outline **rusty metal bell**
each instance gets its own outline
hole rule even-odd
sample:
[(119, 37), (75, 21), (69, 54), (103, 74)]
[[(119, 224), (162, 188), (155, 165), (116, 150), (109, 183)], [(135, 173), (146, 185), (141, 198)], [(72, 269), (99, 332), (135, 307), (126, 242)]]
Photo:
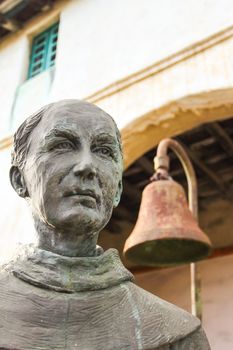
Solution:
[(188, 207), (184, 190), (178, 183), (172, 180), (164, 180), (160, 181), (154, 181), (147, 185), (143, 192), (139, 215), (134, 229), (125, 244), (124, 253), (127, 259), (139, 265), (148, 266), (169, 266), (193, 262), (204, 258), (209, 255), (211, 248), (211, 243), (208, 237), (199, 227), (197, 222)]

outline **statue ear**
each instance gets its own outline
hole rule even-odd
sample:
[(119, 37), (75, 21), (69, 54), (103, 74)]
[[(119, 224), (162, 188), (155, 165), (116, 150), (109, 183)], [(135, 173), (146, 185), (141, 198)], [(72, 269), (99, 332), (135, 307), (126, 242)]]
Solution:
[(115, 209), (118, 205), (120, 201), (123, 188), (122, 180), (120, 180), (118, 184), (118, 186), (116, 194), (114, 199), (114, 203), (113, 205)]
[(11, 184), (14, 189), (20, 197), (24, 198), (29, 196), (25, 181), (23, 175), (20, 170), (17, 166), (12, 166), (10, 169), (10, 174), (9, 172)]

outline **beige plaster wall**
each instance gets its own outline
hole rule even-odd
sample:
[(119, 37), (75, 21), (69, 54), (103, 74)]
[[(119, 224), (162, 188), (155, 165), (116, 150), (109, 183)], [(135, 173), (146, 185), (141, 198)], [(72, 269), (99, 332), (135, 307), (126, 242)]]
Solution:
[[(202, 291), (203, 313), (203, 326), (206, 332), (210, 342), (212, 350), (233, 350), (233, 271), (232, 267), (233, 263), (233, 255), (206, 261), (199, 263), (202, 277)], [(190, 311), (190, 284), (189, 265), (177, 268), (152, 271), (145, 273), (139, 273), (135, 275), (137, 284), (154, 294), (187, 310)]]
[[(117, 120), (120, 128), (124, 128), (128, 124), (162, 107), (173, 101), (176, 101), (186, 96), (198, 94), (199, 96), (193, 100), (193, 105), (202, 101), (201, 93), (224, 89), (233, 87), (233, 66), (230, 59), (233, 53), (233, 31), (230, 31), (231, 35), (221, 42), (216, 42), (215, 46), (207, 47), (207, 44), (196, 46), (185, 52), (181, 53), (178, 57), (169, 58), (157, 66), (155, 65), (152, 70), (149, 69), (142, 74), (132, 78), (126, 83), (115, 93), (109, 91), (109, 95), (97, 97), (93, 96), (90, 100), (93, 100), (103, 108), (111, 112)], [(156, 119), (157, 115), (155, 111), (154, 117)], [(207, 100), (206, 107), (208, 107)]]
[(0, 190), (1, 195), (0, 206), (0, 264), (10, 258), (9, 257), (13, 255), (18, 243), (24, 244), (34, 242), (35, 238), (33, 224), (25, 200), (21, 198), (16, 194), (11, 186), (9, 179), (10, 159), (10, 148), (0, 151), (0, 165), (1, 163), (0, 181), (1, 185)]
[(158, 61), (233, 24), (231, 13), (233, 9), (233, 4), (231, 0), (216, 1), (196, 0), (165, 0), (161, 1), (147, 0), (143, 1), (139, 0), (80, 0), (71, 2), (64, 9), (61, 14), (60, 47), (60, 54), (57, 60), (57, 72), (54, 85), (53, 98), (75, 97), (83, 98), (106, 86), (135, 72), (153, 64)]
[(27, 42), (26, 37), (20, 35), (9, 45), (0, 45), (0, 122), (0, 138), (4, 137), (8, 133), (9, 127), (9, 120), (11, 117), (11, 112), (13, 107), (16, 90), (17, 86), (23, 81), (25, 72), (25, 67), (28, 61), (29, 49)]
[[(27, 100), (27, 105), (23, 109), (21, 101), (17, 100), (18, 94), (18, 88), (23, 85), (27, 78), (31, 44), (33, 36), (36, 35), (58, 20), (61, 9), (68, 1), (60, 1), (54, 8), (53, 10), (43, 15), (38, 16), (30, 22), (18, 32), (10, 35), (0, 43), (0, 122), (0, 140), (8, 135), (12, 131), (10, 128), (12, 115), (18, 113), (15, 111), (15, 105), (19, 104), (22, 112), (30, 110), (31, 111), (41, 106), (38, 102), (39, 98), (37, 95), (38, 91), (37, 82), (36, 78), (31, 88), (31, 94)], [(41, 104), (44, 104), (50, 95), (47, 93), (46, 99), (41, 97)], [(23, 115), (23, 120), (28, 115)]]
[[(42, 99), (41, 104), (63, 98), (85, 98), (110, 84), (117, 86), (116, 82), (160, 61), (182, 49), (218, 32), (232, 24), (232, 16), (233, 4), (231, 0), (224, 0), (220, 3), (216, 0), (200, 0), (197, 5), (196, 0), (179, 0), (175, 2), (171, 0), (160, 1), (148, 0), (120, 0), (116, 1), (100, 0), (62, 0), (57, 2), (54, 9), (34, 19), (29, 23), (17, 35), (12, 35), (0, 45), (0, 81), (4, 82), (1, 86), (0, 97), (1, 113), (0, 136), (7, 133), (8, 123), (13, 105), (15, 92), (17, 88), (26, 78), (31, 39), (35, 35), (60, 18), (59, 39), (54, 81), (46, 99)], [(94, 98), (94, 102), (106, 108), (118, 120), (120, 129), (138, 117), (176, 98), (200, 91), (232, 86), (232, 70), (231, 59), (232, 44), (228, 43), (200, 56), (194, 58), (177, 65), (171, 70), (165, 70), (161, 74), (153, 73), (151, 79), (143, 79), (140, 85), (134, 83), (134, 89), (129, 89), (105, 98)], [(31, 99), (26, 103), (32, 105), (25, 108), (25, 113), (29, 110), (33, 110), (34, 106), (38, 107), (38, 100)]]

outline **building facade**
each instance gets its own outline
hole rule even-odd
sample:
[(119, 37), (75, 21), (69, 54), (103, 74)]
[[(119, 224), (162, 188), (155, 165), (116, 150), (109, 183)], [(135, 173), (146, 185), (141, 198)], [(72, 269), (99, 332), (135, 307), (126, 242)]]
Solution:
[[(0, 42), (0, 104), (1, 108), (0, 143), (2, 209), (0, 215), (2, 260), (6, 259), (16, 242), (33, 242), (33, 229), (24, 203), (13, 193), (8, 180), (12, 134), (19, 124), (30, 114), (45, 104), (62, 99), (73, 98), (84, 99), (98, 105), (114, 117), (121, 131), (124, 149), (125, 167), (126, 171), (141, 157), (152, 149), (164, 138), (183, 134), (206, 123), (216, 123), (231, 119), (233, 115), (233, 4), (231, 0), (199, 0), (198, 4), (193, 0), (164, 1), (144, 0), (78, 0), (44, 1), (35, 15), (29, 8), (21, 8), (23, 1), (5, 0), (0, 3), (2, 38)], [(201, 263), (203, 291), (204, 327), (214, 350), (220, 349), (229, 350), (233, 348), (233, 319), (230, 311), (233, 306), (233, 286), (232, 271), (233, 255), (211, 259)], [(179, 268), (157, 271), (136, 270), (136, 281), (146, 289), (189, 310), (189, 281), (188, 266)], [(214, 238), (214, 248), (224, 247), (224, 252), (229, 252), (228, 248), (233, 246), (232, 219), (233, 210), (232, 201), (228, 199), (221, 205), (219, 198), (216, 205), (208, 204), (208, 213), (203, 220)], [(102, 236), (101, 241), (106, 247), (114, 246), (120, 249), (131, 227), (125, 219), (124, 234)], [(221, 223), (215, 223), (212, 234), (211, 222), (218, 213)], [(24, 21), (20, 15), (22, 11), (28, 11), (28, 18)], [(231, 142), (233, 134), (229, 131), (228, 142), (231, 153)], [(233, 178), (228, 181), (232, 191)]]

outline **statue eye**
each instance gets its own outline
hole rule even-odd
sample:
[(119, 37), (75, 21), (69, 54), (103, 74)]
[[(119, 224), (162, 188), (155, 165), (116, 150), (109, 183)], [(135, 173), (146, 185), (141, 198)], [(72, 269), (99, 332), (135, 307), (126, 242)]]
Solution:
[(104, 156), (111, 157), (113, 157), (113, 152), (110, 148), (106, 147), (97, 147), (95, 151), (100, 154)]
[(66, 142), (62, 142), (58, 144), (53, 148), (56, 149), (61, 149), (68, 150), (73, 149), (73, 144), (72, 146), (71, 142), (65, 141)]

